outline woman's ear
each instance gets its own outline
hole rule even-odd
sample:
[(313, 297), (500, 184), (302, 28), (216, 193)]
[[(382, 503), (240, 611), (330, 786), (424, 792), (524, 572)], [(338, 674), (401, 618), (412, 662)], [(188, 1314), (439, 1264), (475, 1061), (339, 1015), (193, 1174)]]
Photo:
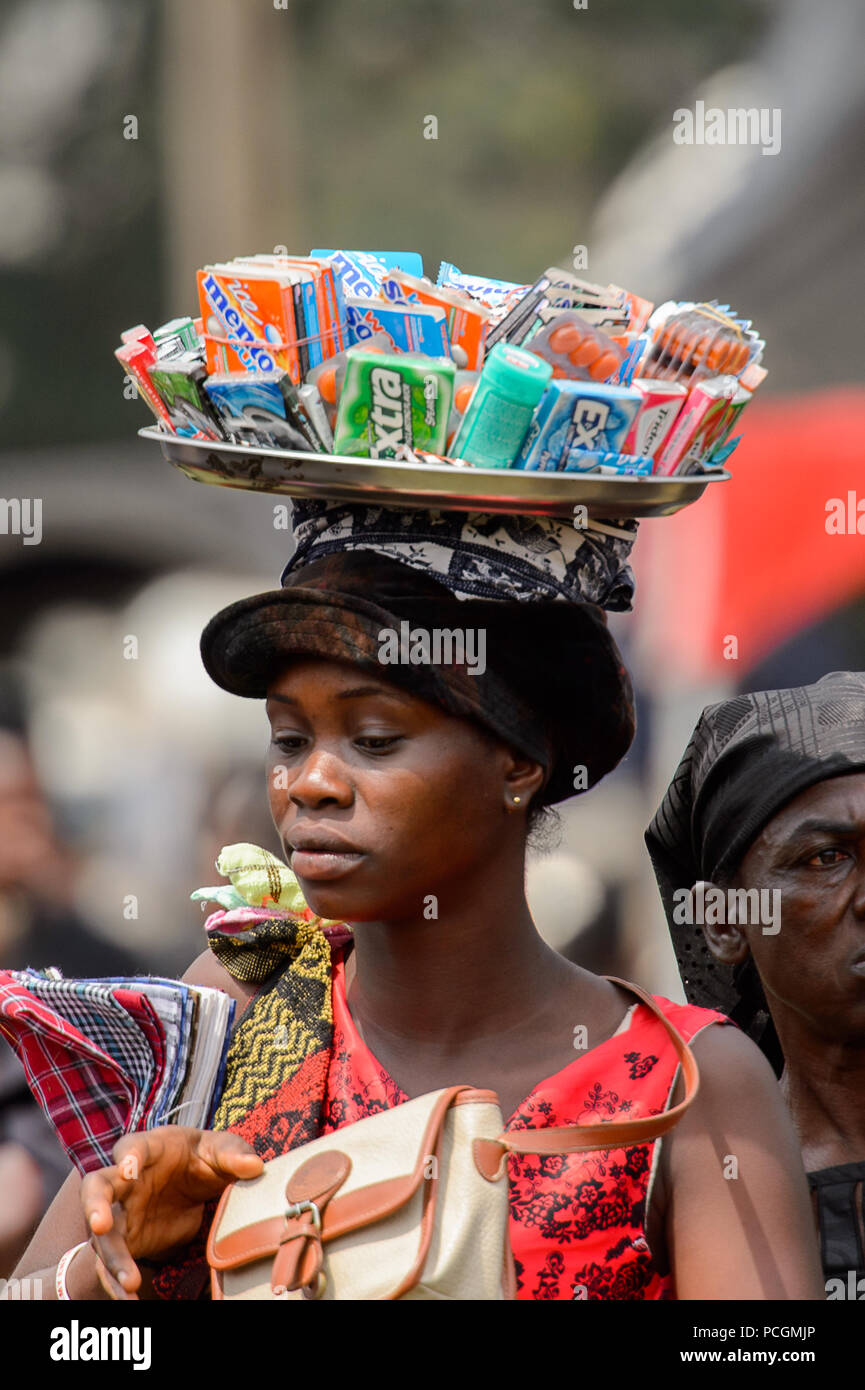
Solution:
[(507, 809), (516, 809), (527, 810), (533, 798), (544, 784), (545, 778), (545, 770), (541, 764), (514, 753), (508, 753), (505, 771), (504, 794), (504, 801)]
[(690, 888), (692, 921), (701, 926), (709, 949), (716, 960), (723, 964), (736, 965), (747, 957), (750, 949), (742, 926), (736, 921), (735, 896), (711, 881), (700, 880)]

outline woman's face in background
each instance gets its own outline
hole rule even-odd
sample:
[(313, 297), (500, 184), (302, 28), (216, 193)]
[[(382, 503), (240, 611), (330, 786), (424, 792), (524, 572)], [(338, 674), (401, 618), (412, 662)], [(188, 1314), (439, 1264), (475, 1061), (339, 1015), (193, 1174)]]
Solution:
[(833, 1041), (865, 1041), (865, 772), (828, 778), (801, 793), (770, 821), (742, 860), (735, 886), (780, 892), (780, 929), (774, 934), (764, 933), (760, 925), (750, 925), (744, 930), (772, 1012), (785, 1008), (802, 1016), (817, 1034)]
[(323, 917), (352, 921), (395, 921), (423, 918), (426, 898), (434, 894), (439, 913), (459, 899), (467, 879), (494, 860), (513, 839), (505, 809), (508, 773), (515, 766), (531, 766), (469, 722), (452, 716), (370, 672), (336, 661), (305, 657), (291, 662), (269, 687), (266, 707), (272, 730), (266, 769), (271, 810), (288, 861), (312, 910)]

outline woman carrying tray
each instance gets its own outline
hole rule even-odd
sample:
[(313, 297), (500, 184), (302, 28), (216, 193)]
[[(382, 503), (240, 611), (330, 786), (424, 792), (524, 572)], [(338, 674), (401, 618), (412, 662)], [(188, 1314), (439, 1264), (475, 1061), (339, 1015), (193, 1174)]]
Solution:
[(205, 667), (223, 689), (266, 701), (272, 732), (267, 778), (272, 812), (289, 862), (312, 912), (353, 929), (324, 932), (274, 915), (241, 931), (219, 913), (209, 920), (210, 947), (185, 978), (228, 990), (245, 1010), (232, 1038), (224, 1090), (211, 1132), (168, 1127), (123, 1138), (111, 1167), (70, 1179), (35, 1237), (17, 1273), (35, 1275), (72, 1297), (201, 1297), (209, 1275), (202, 1251), (215, 1199), (232, 1179), (257, 1176), (264, 1161), (345, 1125), (459, 1081), (497, 1091), (508, 1133), (660, 1114), (683, 1099), (678, 1058), (658, 1011), (692, 1044), (702, 1077), (699, 1093), (671, 1134), (646, 1144), (543, 1157), (526, 1152), (509, 1156), (510, 1237), (520, 1299), (817, 1299), (823, 1291), (804, 1178), (794, 1137), (770, 1067), (753, 1043), (718, 1013), (662, 1000), (637, 1004), (628, 989), (574, 966), (545, 945), (532, 922), (523, 887), (527, 839), (546, 808), (594, 785), (621, 761), (634, 735), (631, 685), (598, 606), (629, 607), (631, 579), (624, 561), (633, 535), (578, 536), (560, 523), (413, 515), (347, 508), (330, 513), (314, 506), (280, 590), (238, 602), (212, 619), (201, 640)]

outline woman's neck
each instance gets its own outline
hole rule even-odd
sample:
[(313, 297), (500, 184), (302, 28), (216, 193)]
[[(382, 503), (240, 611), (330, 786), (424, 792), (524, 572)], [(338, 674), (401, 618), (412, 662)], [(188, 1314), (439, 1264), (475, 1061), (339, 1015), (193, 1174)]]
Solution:
[(500, 879), (494, 892), (473, 893), (435, 917), (395, 922), (358, 923), (355, 928), (355, 972), (351, 988), (352, 1012), (362, 1020), (373, 1020), (377, 1033), (413, 1043), (447, 1048), (526, 1025), (528, 1015), (545, 1008), (566, 977), (571, 980), (576, 969), (545, 944), (537, 932), (526, 901), (521, 869), (506, 881)]
[(865, 1159), (865, 1046), (829, 1042), (804, 1031), (801, 1025), (791, 1028), (775, 1021), (785, 1058), (785, 1067), (780, 1084), (801, 1144), (805, 1167), (809, 1171)]

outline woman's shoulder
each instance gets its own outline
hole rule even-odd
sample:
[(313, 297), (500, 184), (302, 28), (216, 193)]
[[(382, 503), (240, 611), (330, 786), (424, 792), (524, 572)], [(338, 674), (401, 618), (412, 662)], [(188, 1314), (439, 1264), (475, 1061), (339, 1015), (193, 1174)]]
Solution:
[(229, 995), (241, 1008), (245, 1008), (258, 989), (258, 984), (237, 979), (219, 961), (212, 951), (208, 947), (194, 960), (182, 977), (184, 983), (221, 990)]
[[(705, 1007), (673, 1001), (662, 995), (652, 994), (651, 997), (656, 1007), (678, 1031), (685, 1041), (689, 1043), (705, 1030), (713, 1025), (727, 1026), (732, 1030), (738, 1030), (734, 1021), (719, 1011)], [(648, 1007), (643, 1004), (644, 1016), (649, 1013)]]

